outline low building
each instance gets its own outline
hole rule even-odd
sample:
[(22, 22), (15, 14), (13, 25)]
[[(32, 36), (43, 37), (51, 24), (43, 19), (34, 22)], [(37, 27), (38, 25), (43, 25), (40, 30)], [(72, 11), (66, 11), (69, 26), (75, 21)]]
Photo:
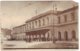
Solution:
[(2, 28), (1, 27), (1, 31), (3, 38), (5, 38), (7, 40), (11, 39), (11, 30), (10, 29)]
[(25, 40), (26, 37), (25, 30), (26, 32), (25, 28), (26, 30), (25, 24), (18, 26), (13, 28), (12, 35), (12, 39), (17, 40)]

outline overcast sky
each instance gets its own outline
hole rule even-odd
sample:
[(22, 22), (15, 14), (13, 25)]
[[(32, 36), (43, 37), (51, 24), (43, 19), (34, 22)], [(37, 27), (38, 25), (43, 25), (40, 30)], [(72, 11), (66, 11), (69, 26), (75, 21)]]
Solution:
[(72, 6), (77, 4), (76, 3), (68, 1), (64, 2), (46, 2), (48, 1), (44, 2), (40, 2), (39, 1), (37, 2), (36, 2), (32, 1), (34, 2), (24, 1), (2, 1), (1, 3), (0, 1), (1, 5), (0, 3), (1, 6), (0, 11), (0, 23), (1, 23), (3, 28), (10, 28), (24, 24), (26, 20), (30, 19), (31, 18), (36, 15), (35, 9), (36, 11), (37, 9), (37, 14), (39, 14), (45, 12), (49, 10), (52, 10), (52, 6), (54, 3), (58, 6), (56, 6), (59, 12), (60, 11), (67, 9), (71, 7), (74, 7)]

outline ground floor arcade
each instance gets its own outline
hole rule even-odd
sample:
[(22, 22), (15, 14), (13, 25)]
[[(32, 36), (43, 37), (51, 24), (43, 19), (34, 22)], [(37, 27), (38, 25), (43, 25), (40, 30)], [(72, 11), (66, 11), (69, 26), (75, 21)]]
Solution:
[(52, 39), (48, 37), (50, 36), (49, 33), (46, 33), (50, 30), (48, 29), (43, 29), (41, 30), (34, 31), (28, 32), (26, 32), (26, 41), (30, 42), (33, 41), (51, 41)]
[[(76, 41), (77, 39), (77, 37), (75, 36), (77, 36), (75, 31), (73, 31), (69, 34), (66, 30), (63, 34), (62, 32), (54, 33), (54, 31), (50, 29), (44, 29), (35, 31), (26, 32), (26, 39), (24, 39), (28, 42), (35, 41), (74, 41), (72, 40)], [(72, 38), (69, 38), (70, 37)]]

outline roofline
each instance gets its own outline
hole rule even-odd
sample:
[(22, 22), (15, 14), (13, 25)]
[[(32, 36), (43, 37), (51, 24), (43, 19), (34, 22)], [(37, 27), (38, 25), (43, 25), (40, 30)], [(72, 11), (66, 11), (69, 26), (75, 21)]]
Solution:
[(26, 25), (24, 24), (14, 27), (13, 28), (13, 29), (16, 28)]
[(62, 11), (59, 13), (57, 14), (61, 14), (72, 10), (78, 9), (78, 6), (76, 6)]
[(70, 8), (59, 12), (57, 13), (53, 13), (53, 10), (48, 11), (44, 13), (37, 15), (26, 21), (26, 23), (34, 20), (42, 17), (50, 14), (59, 15), (69, 11), (74, 10), (78, 8), (78, 6), (77, 6)]
[[(30, 22), (34, 20), (42, 17), (50, 14), (59, 15), (72, 10), (78, 9), (78, 6), (77, 6), (70, 8), (59, 12), (57, 13), (53, 13), (53, 10), (50, 10), (46, 12), (35, 16), (25, 22), (25, 23)], [(20, 27), (25, 25), (24, 23), (23, 25), (17, 26), (12, 29)]]

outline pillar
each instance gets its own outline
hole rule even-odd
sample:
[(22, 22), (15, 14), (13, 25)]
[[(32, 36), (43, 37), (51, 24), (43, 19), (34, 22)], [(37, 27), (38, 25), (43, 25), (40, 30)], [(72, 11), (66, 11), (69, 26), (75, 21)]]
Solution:
[(28, 37), (27, 34), (25, 39), (27, 42)]
[(32, 37), (32, 35), (30, 35), (31, 41), (33, 40)]
[(44, 33), (44, 41), (46, 41), (46, 36), (45, 38), (46, 33)]
[(29, 35), (27, 35), (27, 41), (29, 41)]
[(39, 41), (41, 41), (41, 34), (39, 34)]
[(37, 35), (35, 35), (35, 42), (37, 38)]
[(43, 41), (45, 41), (45, 34), (43, 34)]
[(25, 39), (27, 42), (28, 38), (26, 34), (26, 39)]
[(41, 33), (41, 40), (42, 42), (43, 35)]
[(32, 35), (29, 35), (29, 43), (31, 41), (31, 37), (30, 36)]
[(37, 41), (39, 41), (39, 34), (37, 34)]

